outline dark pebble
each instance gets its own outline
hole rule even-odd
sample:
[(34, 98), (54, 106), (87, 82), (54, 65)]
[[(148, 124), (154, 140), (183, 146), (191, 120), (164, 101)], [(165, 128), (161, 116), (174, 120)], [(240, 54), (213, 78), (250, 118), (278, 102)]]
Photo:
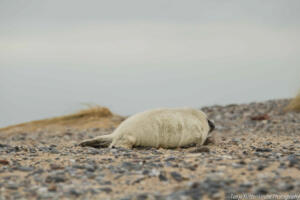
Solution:
[(15, 169), (21, 171), (26, 172), (32, 171), (35, 169), (32, 167), (20, 166)]
[(143, 170), (142, 173), (144, 175), (149, 175), (150, 173), (150, 171), (146, 169), (147, 170)]
[(148, 198), (148, 194), (141, 194), (137, 196), (136, 199), (139, 200), (147, 200)]
[(0, 164), (3, 165), (9, 165), (9, 161), (5, 160), (0, 160)]
[(133, 170), (141, 170), (142, 168), (143, 167), (139, 164), (134, 163), (130, 162), (123, 162), (121, 166), (123, 168), (130, 171)]
[(258, 165), (257, 168), (258, 171), (261, 171), (265, 169), (265, 166), (263, 165)]
[(287, 159), (288, 159), (289, 163), (290, 164), (287, 166), (292, 167), (299, 165), (300, 163), (298, 158), (294, 155), (289, 155)]
[(13, 190), (17, 190), (18, 189), (18, 185), (17, 185), (13, 183), (8, 183), (10, 184), (7, 184), (6, 188), (9, 189)]
[(268, 194), (268, 189), (265, 187), (260, 187), (255, 189), (255, 194), (258, 195), (264, 195)]
[(244, 165), (247, 163), (243, 160), (241, 160), (240, 159), (239, 164)]
[(4, 148), (11, 147), (10, 145), (0, 143), (0, 148)]
[(165, 162), (174, 161), (176, 158), (172, 156), (170, 157), (169, 157), (164, 160)]
[(59, 182), (65, 182), (66, 180), (67, 179), (63, 176), (53, 175), (55, 176), (47, 176), (45, 182), (49, 183), (54, 182), (58, 183)]
[(131, 183), (133, 185), (137, 183), (139, 183), (147, 178), (145, 177), (140, 177), (142, 178), (138, 178)]
[(195, 149), (190, 151), (190, 153), (206, 153), (210, 152), (210, 149), (207, 147), (196, 147)]
[(99, 179), (96, 179), (99, 185), (112, 185), (112, 182), (111, 181), (107, 181), (97, 178)]
[(113, 190), (109, 187), (102, 187), (104, 188), (100, 188), (98, 189), (106, 193), (111, 193), (112, 191)]
[(56, 164), (50, 164), (50, 168), (53, 170), (57, 170), (65, 168), (61, 166)]
[(283, 184), (279, 186), (279, 189), (282, 191), (290, 191), (294, 189), (294, 186), (292, 184), (286, 183), (281, 183)]
[(250, 183), (243, 183), (239, 185), (239, 187), (246, 188), (251, 188), (252, 186), (252, 184)]
[(172, 178), (178, 182), (180, 182), (184, 180), (184, 178), (180, 175), (182, 174), (178, 174), (180, 173), (173, 171), (175, 172), (171, 172), (170, 174)]
[(77, 190), (74, 188), (73, 188), (69, 190), (69, 194), (74, 196), (78, 196), (77, 197), (81, 195), (82, 193), (82, 192)]
[(256, 148), (256, 152), (271, 152), (272, 150), (273, 149), (267, 148)]
[(164, 171), (160, 171), (159, 177), (158, 175), (160, 181), (168, 181), (168, 178), (166, 176), (166, 172)]

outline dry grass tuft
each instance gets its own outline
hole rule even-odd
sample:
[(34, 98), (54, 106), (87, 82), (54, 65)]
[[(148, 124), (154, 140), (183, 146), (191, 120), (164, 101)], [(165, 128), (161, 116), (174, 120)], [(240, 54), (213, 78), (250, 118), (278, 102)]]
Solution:
[(61, 127), (73, 127), (81, 129), (81, 128), (98, 127), (105, 127), (112, 124), (111, 123), (112, 120), (116, 124), (120, 123), (124, 118), (120, 116), (113, 114), (108, 108), (104, 107), (97, 106), (93, 106), (73, 114), (56, 117), (48, 119), (39, 120), (10, 126), (4, 128), (0, 128), (0, 131), (5, 131), (13, 129), (18, 129), (24, 131), (33, 131), (42, 128), (54, 126), (56, 127), (60, 126)]
[(285, 109), (287, 111), (293, 111), (300, 112), (300, 91), (299, 94), (293, 99), (291, 101)]
[(114, 115), (112, 113), (108, 108), (104, 107), (97, 106), (95, 107), (91, 107), (88, 109), (82, 110), (76, 113), (59, 117), (52, 118), (47, 120), (42, 120), (45, 122), (55, 123), (59, 122), (64, 123), (70, 123), (68, 122), (76, 121), (80, 119), (84, 119), (97, 118), (110, 117)]

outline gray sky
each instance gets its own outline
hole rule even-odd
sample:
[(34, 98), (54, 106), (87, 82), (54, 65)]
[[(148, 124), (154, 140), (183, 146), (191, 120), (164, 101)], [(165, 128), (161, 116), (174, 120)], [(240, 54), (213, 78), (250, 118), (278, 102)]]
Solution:
[(300, 1), (285, 0), (235, 1), (143, 1), (139, 0), (129, 1), (68, 1), (42, 0), (10, 1), (0, 0), (0, 126), (64, 114), (83, 108), (82, 103), (93, 103), (107, 106), (117, 113), (130, 114), (150, 108), (168, 106), (190, 106), (197, 107), (205, 105), (247, 102), (278, 98), (292, 97), (300, 87), (300, 37)]

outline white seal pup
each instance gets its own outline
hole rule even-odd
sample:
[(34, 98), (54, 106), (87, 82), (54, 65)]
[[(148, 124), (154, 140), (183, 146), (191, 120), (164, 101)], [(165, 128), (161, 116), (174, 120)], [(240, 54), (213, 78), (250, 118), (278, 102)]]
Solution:
[(165, 108), (160, 109), (155, 109), (136, 114), (123, 121), (112, 134), (108, 135), (99, 136), (93, 139), (87, 140), (80, 143), (81, 146), (104, 147), (115, 147), (130, 148), (140, 146), (144, 147), (167, 148), (183, 147), (195, 144), (198, 146), (202, 145), (205, 141), (208, 135), (214, 128), (214, 124), (208, 120), (206, 115), (202, 111), (190, 108), (179, 108), (175, 109)]

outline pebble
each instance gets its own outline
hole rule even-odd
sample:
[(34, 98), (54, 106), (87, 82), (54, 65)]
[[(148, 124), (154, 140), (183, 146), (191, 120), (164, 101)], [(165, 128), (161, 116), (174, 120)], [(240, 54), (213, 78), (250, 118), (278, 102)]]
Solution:
[(171, 177), (178, 182), (180, 182), (184, 180), (184, 179), (181, 174), (175, 171), (174, 171), (170, 173)]
[(83, 193), (75, 188), (71, 188), (69, 191), (69, 193), (70, 195), (78, 197), (79, 196)]
[(142, 169), (142, 166), (139, 164), (134, 163), (130, 162), (123, 162), (121, 167), (124, 169), (131, 171), (132, 170), (136, 170), (137, 171)]
[(49, 183), (56, 182), (54, 183), (65, 182), (66, 180), (67, 179), (63, 176), (55, 175), (51, 175), (53, 176), (47, 176), (45, 180), (45, 182)]
[(204, 146), (200, 147), (197, 147), (194, 149), (189, 152), (191, 153), (209, 153), (210, 151), (211, 150), (207, 147), (202, 147)]
[(256, 152), (271, 152), (272, 150), (273, 149), (267, 148), (256, 148)]
[(258, 187), (254, 189), (254, 194), (257, 195), (264, 195), (268, 194), (268, 191), (267, 187)]
[(257, 168), (258, 171), (261, 171), (265, 169), (265, 166), (263, 165), (258, 165)]
[(147, 200), (148, 198), (148, 194), (139, 194), (136, 198), (136, 200)]
[(16, 171), (17, 170), (25, 172), (29, 172), (34, 170), (34, 168), (32, 167), (22, 166), (18, 166), (20, 167), (16, 167)]
[(6, 186), (7, 189), (16, 190), (17, 190), (19, 186), (17, 184), (13, 183), (8, 183)]
[(238, 163), (233, 163), (232, 166), (234, 168), (242, 168), (244, 166), (242, 164)]
[(102, 187), (104, 188), (99, 188), (99, 190), (100, 190), (107, 193), (111, 193), (112, 191), (113, 190), (109, 187)]
[(166, 175), (166, 172), (164, 171), (160, 171), (159, 176), (158, 176), (160, 181), (168, 181), (168, 179)]
[(287, 183), (283, 182), (279, 182), (278, 187), (279, 190), (284, 191), (290, 191), (294, 189), (294, 185), (292, 184)]
[(289, 163), (289, 167), (293, 167), (296, 166), (300, 167), (300, 160), (294, 155), (289, 155), (287, 159), (288, 159)]
[(3, 165), (9, 165), (9, 161), (5, 160), (0, 160), (0, 164)]

